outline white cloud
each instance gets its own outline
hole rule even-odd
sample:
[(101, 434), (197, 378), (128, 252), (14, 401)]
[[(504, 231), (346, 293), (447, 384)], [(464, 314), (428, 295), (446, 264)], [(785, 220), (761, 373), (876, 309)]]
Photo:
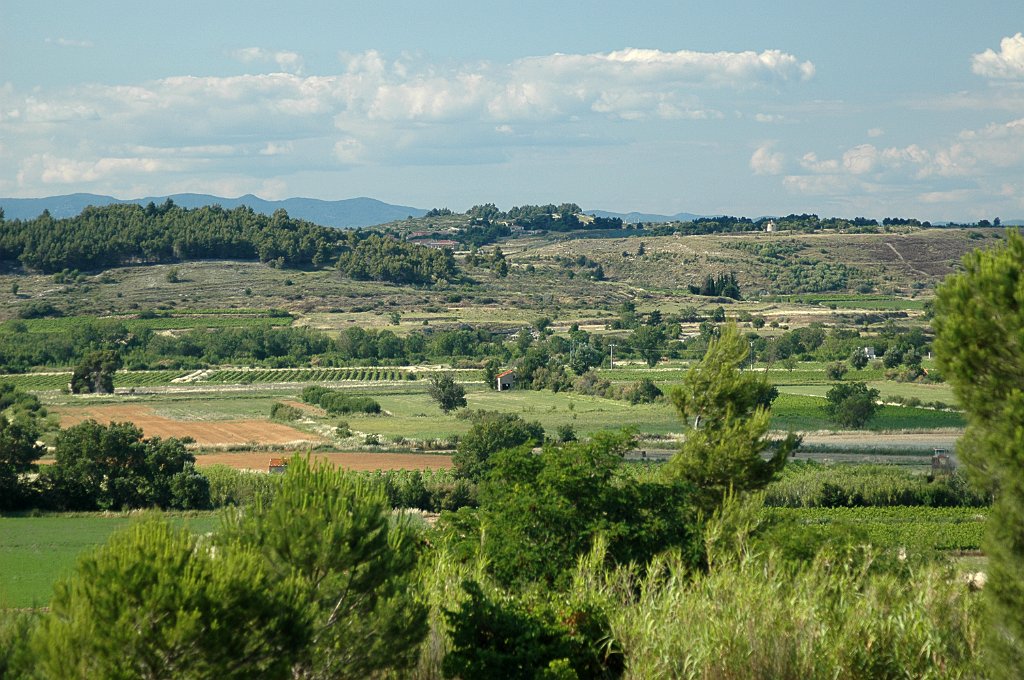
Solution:
[(877, 138), (885, 135), (884, 129), (877, 127), (873, 127), (875, 128), (870, 128), (867, 132), (868, 137), (873, 138)]
[(800, 158), (800, 167), (806, 172), (782, 177), (782, 186), (794, 194), (806, 197), (827, 197), (838, 204), (849, 205), (852, 212), (864, 215), (869, 207), (881, 213), (906, 212), (906, 206), (932, 206), (940, 217), (934, 219), (991, 217), (997, 205), (1006, 211), (1024, 210), (1023, 186), (1006, 181), (1007, 176), (1024, 177), (1024, 117), (1003, 123), (995, 123), (976, 129), (968, 129), (947, 140), (928, 144), (881, 147), (870, 144), (861, 144), (848, 148), (836, 158), (820, 159), (815, 152), (807, 152)]
[(91, 41), (70, 39), (62, 37), (56, 38), (46, 38), (45, 40), (46, 44), (53, 44), (61, 47), (76, 48), (82, 48), (86, 49), (94, 47), (94, 45)]
[(153, 158), (101, 158), (93, 160), (80, 160), (44, 154), (26, 159), (19, 174), (19, 183), (23, 184), (37, 180), (46, 185), (63, 184), (94, 183), (112, 176), (153, 173), (180, 170), (184, 168), (182, 163)]
[(801, 166), (813, 173), (820, 174), (825, 174), (837, 172), (840, 163), (836, 160), (819, 160), (817, 156), (814, 152), (808, 152), (801, 158), (800, 162)]
[(290, 51), (277, 51), (256, 47), (249, 47), (236, 50), (230, 54), (235, 58), (244, 63), (274, 63), (282, 72), (301, 74), (304, 66), (304, 60), (298, 53)]
[(1000, 42), (1000, 48), (999, 52), (989, 49), (972, 57), (972, 68), (973, 72), (984, 77), (998, 79), (1024, 79), (1024, 34), (1019, 32), (1013, 36), (1003, 38)]
[(762, 175), (778, 175), (783, 171), (784, 158), (783, 154), (773, 151), (774, 143), (766, 143), (757, 148), (751, 157), (749, 162), (749, 166), (755, 174)]
[(268, 142), (259, 152), (260, 155), (267, 156), (277, 156), (291, 154), (293, 151), (293, 144), (289, 142), (285, 143)]
[[(632, 121), (679, 122), (724, 119), (723, 110), (752, 116), (781, 90), (814, 76), (813, 64), (778, 50), (705, 53), (631, 49), (594, 54), (557, 54), (524, 58), (504, 64), (485, 62), (438, 66), (412, 56), (391, 60), (374, 51), (342, 56), (343, 67), (334, 75), (304, 75), (302, 57), (297, 53), (250, 46), (230, 54), (235, 59), (274, 70), (233, 76), (173, 76), (142, 83), (88, 84), (53, 92), (43, 90), (22, 93), (0, 84), (0, 137), (10, 141), (9, 158), (22, 160), (17, 186), (30, 193), (32, 181), (93, 184), (96, 189), (128, 171), (131, 160), (142, 173), (156, 173), (154, 163), (182, 160), (201, 168), (205, 173), (232, 175), (240, 167), (237, 158), (260, 157), (264, 160), (249, 171), (268, 176), (287, 166), (293, 173), (358, 164), (501, 162), (513, 146), (567, 147), (619, 143), (611, 125), (628, 131)], [(775, 152), (751, 161), (761, 172), (780, 172), (782, 156)], [(0, 183), (14, 181), (18, 161), (0, 168)], [(167, 183), (184, 182), (188, 178), (166, 177)]]

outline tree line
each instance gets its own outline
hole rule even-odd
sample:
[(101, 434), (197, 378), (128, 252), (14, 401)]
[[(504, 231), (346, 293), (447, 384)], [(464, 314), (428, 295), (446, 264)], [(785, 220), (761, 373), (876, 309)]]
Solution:
[(86, 208), (78, 216), (56, 220), (47, 212), (32, 220), (0, 220), (0, 260), (16, 260), (27, 269), (51, 273), (73, 270), (94, 270), (133, 264), (150, 264), (205, 259), (257, 260), (281, 267), (314, 267), (337, 266), (350, 277), (408, 284), (428, 284), (457, 277), (452, 255), (363, 230), (343, 231), (292, 218), (282, 208), (268, 217), (243, 206), (228, 211), (216, 205), (190, 209), (178, 207), (169, 199), (162, 206), (123, 204)]

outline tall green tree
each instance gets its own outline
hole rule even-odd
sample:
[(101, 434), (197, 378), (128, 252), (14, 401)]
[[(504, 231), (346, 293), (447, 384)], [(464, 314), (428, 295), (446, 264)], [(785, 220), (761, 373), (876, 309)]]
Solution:
[(82, 559), (73, 575), (56, 584), (49, 614), (42, 621), (32, 639), (34, 677), (60, 679), (119, 678), (288, 678), (294, 661), (308, 643), (309, 622), (293, 578), (272, 573), (256, 550), (242, 545), (214, 546), (184, 529), (175, 529), (165, 522), (149, 520), (114, 535), (107, 544)]
[(144, 440), (142, 431), (132, 423), (112, 423), (103, 426), (92, 419), (63, 430), (57, 437), (55, 448), (55, 464), (49, 467), (44, 478), (55, 505), (60, 509), (75, 510), (116, 509), (149, 507), (201, 509), (209, 506), (209, 487), (194, 470), (195, 457), (186, 449), (184, 440), (152, 438)]
[(453, 374), (449, 372), (437, 374), (432, 374), (429, 379), (428, 394), (439, 406), (444, 413), (466, 406), (465, 391), (464, 387), (456, 382)]
[(491, 456), (500, 451), (525, 445), (535, 446), (543, 442), (545, 432), (539, 422), (527, 422), (517, 414), (492, 412), (479, 412), (474, 415), (472, 427), (460, 440), (452, 461), (458, 477), (478, 482), (484, 478), (492, 466)]
[(961, 272), (948, 278), (937, 290), (934, 325), (936, 336), (934, 346), (940, 367), (968, 415), (968, 428), (958, 445), (958, 453), (976, 480), (996, 493), (988, 528), (986, 550), (989, 560), (985, 595), (990, 605), (987, 629), (993, 677), (1024, 678), (1024, 237), (1012, 230), (1003, 245), (986, 251), (977, 250), (964, 257)]
[(701, 560), (690, 486), (676, 482), (640, 481), (623, 470), (623, 453), (633, 445), (632, 437), (623, 433), (600, 433), (589, 441), (545, 446), (538, 455), (525, 448), (507, 449), (494, 455), (494, 466), (482, 487), (479, 514), (483, 550), (492, 573), (503, 585), (520, 585), (537, 581), (550, 585), (560, 582), (582, 555), (589, 553), (600, 535), (607, 540), (607, 558), (615, 564), (646, 563), (658, 552), (677, 547), (696, 564)]
[(114, 392), (113, 378), (115, 373), (122, 365), (120, 357), (116, 351), (110, 350), (99, 350), (87, 353), (75, 367), (70, 384), (71, 391), (76, 394), (83, 393), (103, 393), (110, 394)]
[(791, 433), (781, 441), (768, 438), (771, 404), (778, 394), (762, 375), (741, 370), (748, 356), (749, 346), (733, 323), (722, 327), (720, 336), (711, 340), (703, 360), (688, 372), (681, 385), (671, 392), (670, 399), (686, 423), (686, 438), (681, 448), (667, 464), (666, 473), (698, 488), (701, 506), (708, 511), (714, 510), (728, 493), (753, 491), (764, 487), (781, 471), (790, 452), (799, 445), (799, 438)]
[(32, 423), (22, 420), (9, 421), (4, 415), (0, 414), (0, 510), (10, 510), (19, 506), (24, 496), (20, 475), (30, 471), (36, 458), (42, 455), (43, 447), (37, 444), (38, 433)]
[(860, 428), (867, 424), (876, 413), (880, 407), (878, 403), (879, 393), (877, 389), (870, 388), (863, 382), (835, 384), (826, 395), (827, 403), (825, 407), (826, 412), (835, 424), (845, 428)]
[(256, 504), (226, 532), (228, 539), (255, 548), (262, 556), (271, 577), (285, 581), (294, 578), (307, 619), (309, 643), (292, 666), (292, 678), (365, 678), (408, 669), (416, 660), (419, 646), (427, 631), (425, 606), (417, 599), (415, 584), (416, 548), (408, 522), (393, 519), (384, 489), (371, 480), (326, 466), (311, 467), (308, 460), (295, 455), (273, 500), (268, 505)]

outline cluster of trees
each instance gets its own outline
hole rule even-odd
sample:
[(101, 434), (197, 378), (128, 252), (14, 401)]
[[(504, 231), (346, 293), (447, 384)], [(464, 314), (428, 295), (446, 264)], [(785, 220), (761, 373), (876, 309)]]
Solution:
[(207, 364), (258, 363), (273, 367), (308, 365), (314, 357), (323, 366), (365, 363), (376, 364), (407, 364), (427, 359), (480, 358), (491, 356), (507, 359), (512, 350), (504, 345), (505, 336), (480, 328), (414, 332), (402, 337), (387, 329), (348, 328), (335, 339), (320, 331), (297, 327), (275, 327), (257, 322), (249, 326), (219, 329), (214, 333), (198, 329), (175, 335), (157, 334), (149, 330), (130, 331), (123, 322), (116, 320), (85, 320), (59, 332), (33, 332), (24, 324), (16, 321), (0, 324), (0, 369), (18, 373), (36, 366), (71, 366), (83, 363), (89, 354), (99, 351), (116, 351), (124, 367), (132, 370), (162, 367), (194, 367)]
[(492, 203), (472, 207), (466, 214), (476, 223), (486, 225), (497, 222), (505, 221), (519, 225), (531, 230), (541, 230), (562, 232), (582, 229), (597, 230), (622, 229), (622, 220), (618, 218), (589, 217), (585, 220), (579, 219), (583, 212), (577, 204), (573, 203), (516, 206), (504, 213)]
[(688, 285), (689, 291), (693, 294), (707, 296), (718, 296), (731, 298), (735, 300), (741, 300), (741, 295), (739, 285), (735, 273), (731, 272), (727, 274), (723, 273), (715, 277), (708, 273), (702, 285)]
[(283, 209), (270, 216), (261, 215), (244, 206), (228, 211), (216, 205), (193, 209), (179, 208), (169, 198), (162, 206), (118, 204), (98, 208), (89, 207), (76, 217), (54, 220), (47, 211), (34, 220), (0, 221), (0, 259), (19, 260), (25, 268), (51, 273), (73, 270), (92, 270), (138, 263), (149, 264), (211, 258), (257, 260), (281, 267), (322, 267), (334, 264), (351, 278), (423, 285), (456, 279), (457, 269), (450, 253), (404, 242), (387, 235), (359, 230), (347, 232), (290, 218)]
[(31, 507), (65, 511), (118, 510), (135, 508), (202, 509), (210, 507), (209, 483), (194, 467), (195, 457), (184, 447), (188, 440), (152, 438), (144, 439), (141, 430), (131, 423), (112, 423), (105, 426), (89, 420), (60, 431), (56, 438), (53, 464), (42, 466), (34, 479), (24, 474), (35, 468), (34, 461), (44, 453), (37, 443), (39, 431), (34, 422), (0, 417), (0, 486), (9, 491), (2, 498), (8, 509)]
[(426, 285), (452, 281), (457, 277), (458, 271), (451, 251), (444, 249), (439, 250), (377, 234), (370, 234), (360, 239), (354, 233), (349, 239), (347, 247), (338, 257), (337, 268), (346, 275), (357, 280), (375, 280), (403, 284)]
[(55, 220), (46, 212), (32, 220), (3, 221), (0, 231), (0, 259), (17, 259), (27, 268), (50, 273), (71, 269), (92, 270), (134, 263), (152, 263), (211, 258), (260, 260), (286, 266), (321, 266), (333, 260), (346, 235), (341, 231), (290, 218), (285, 211), (279, 210), (269, 217), (243, 207), (227, 211), (218, 206), (187, 209), (175, 206), (169, 198), (162, 206), (125, 204), (86, 208), (79, 216)]

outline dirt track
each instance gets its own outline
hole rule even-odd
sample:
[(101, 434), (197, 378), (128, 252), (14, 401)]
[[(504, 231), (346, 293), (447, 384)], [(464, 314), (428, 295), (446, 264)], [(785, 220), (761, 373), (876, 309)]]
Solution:
[(175, 420), (154, 414), (149, 407), (137, 405), (98, 405), (94, 406), (55, 409), (59, 413), (61, 427), (67, 427), (91, 418), (101, 423), (130, 421), (141, 428), (146, 437), (191, 437), (200, 446), (226, 446), (244, 444), (298, 445), (302, 443), (318, 443), (325, 441), (320, 437), (283, 424), (262, 420), (240, 420), (194, 421)]
[[(452, 467), (451, 456), (435, 454), (354, 452), (334, 453), (313, 452), (311, 456), (313, 460), (321, 460), (346, 469), (364, 471), (406, 469), (438, 469)], [(271, 458), (289, 457), (292, 453), (247, 452), (202, 453), (196, 456), (196, 464), (200, 467), (219, 464), (239, 469), (261, 470), (266, 471)]]

